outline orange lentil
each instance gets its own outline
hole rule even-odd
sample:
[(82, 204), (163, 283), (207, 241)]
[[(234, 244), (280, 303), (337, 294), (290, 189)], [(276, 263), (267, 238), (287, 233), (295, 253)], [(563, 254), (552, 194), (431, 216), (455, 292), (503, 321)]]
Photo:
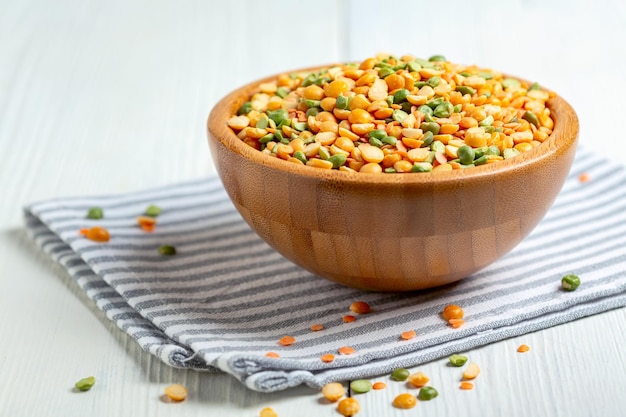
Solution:
[(386, 388), (386, 384), (383, 382), (378, 381), (373, 384), (372, 387), (375, 390), (381, 390)]
[(310, 330), (313, 331), (320, 331), (324, 329), (324, 326), (321, 324), (314, 324), (310, 326)]
[(517, 351), (521, 353), (528, 352), (530, 349), (531, 348), (527, 345), (523, 344), (518, 347)]
[(588, 182), (590, 178), (588, 174), (586, 173), (581, 173), (578, 178), (581, 183), (583, 183)]
[(335, 356), (333, 354), (329, 353), (325, 354), (322, 354), (320, 358), (322, 362), (329, 363), (334, 361), (335, 360)]
[(343, 321), (346, 323), (354, 322), (356, 319), (356, 317), (352, 315), (347, 315), (343, 316)]
[(338, 352), (343, 355), (349, 355), (355, 353), (355, 349), (349, 346), (343, 346), (338, 349)]
[(474, 384), (472, 383), (467, 381), (463, 381), (462, 383), (461, 381), (460, 388), (463, 390), (471, 390), (474, 388)]
[(445, 320), (456, 319), (462, 319), (464, 316), (464, 312), (462, 308), (460, 306), (456, 305), (448, 305), (442, 310), (442, 315)]
[(359, 301), (355, 301), (357, 302), (353, 302), (350, 306), (350, 310), (355, 313), (360, 314), (366, 314), (371, 312), (371, 307), (365, 302)]
[(87, 229), (81, 229), (80, 234), (84, 235), (87, 239), (98, 242), (108, 242), (110, 239), (110, 235), (107, 229), (99, 226), (95, 226)]
[(265, 354), (266, 357), (273, 358), (278, 358), (281, 356), (278, 353), (271, 351)]
[(288, 346), (292, 345), (296, 341), (294, 337), (290, 336), (283, 336), (283, 337), (279, 339), (278, 343), (283, 346)]
[(409, 340), (415, 338), (416, 336), (416, 332), (413, 330), (409, 330), (411, 331), (406, 331), (402, 333), (401, 334), (401, 339), (405, 340)]
[(408, 393), (402, 393), (395, 397), (392, 403), (394, 407), (401, 409), (409, 409), (415, 407), (417, 404), (417, 399), (414, 394)]

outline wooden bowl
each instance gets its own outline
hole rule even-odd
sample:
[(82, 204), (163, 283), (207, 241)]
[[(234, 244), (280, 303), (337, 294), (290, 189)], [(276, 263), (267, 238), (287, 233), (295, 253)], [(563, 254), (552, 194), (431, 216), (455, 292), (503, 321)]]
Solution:
[(317, 275), (351, 287), (379, 291), (408, 291), (440, 286), (466, 277), (490, 264), (514, 248), (542, 219), (562, 187), (574, 157), (579, 128), (576, 113), (566, 101), (557, 96), (548, 102), (555, 123), (553, 133), (544, 143), (511, 159), (466, 169), (441, 172), (402, 174), (363, 174), (321, 169), (296, 164), (266, 155), (242, 142), (227, 125), (227, 121), (258, 87), (259, 83), (274, 80), (274, 76), (253, 82), (234, 91), (217, 103), (208, 118), (208, 137), (213, 160), (224, 186), (238, 211), (257, 234), (286, 258)]

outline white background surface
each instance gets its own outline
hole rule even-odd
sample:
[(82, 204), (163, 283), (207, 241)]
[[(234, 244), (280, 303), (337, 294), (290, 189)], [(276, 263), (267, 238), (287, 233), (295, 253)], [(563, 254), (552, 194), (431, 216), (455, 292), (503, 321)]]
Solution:
[[(315, 2), (278, 1), (0, 0), (0, 416), (257, 416), (262, 407), (271, 406), (282, 416), (338, 416), (333, 406), (320, 401), (320, 393), (305, 387), (269, 395), (248, 391), (229, 376), (171, 369), (138, 348), (132, 339), (110, 324), (61, 268), (37, 251), (22, 228), (21, 207), (29, 202), (62, 196), (127, 192), (213, 173), (205, 135), (205, 120), (214, 102), (237, 86), (280, 71), (324, 63), (365, 58), (381, 51), (427, 57), (438, 52), (457, 62), (474, 63), (540, 82), (566, 98), (578, 112), (581, 125), (580, 144), (626, 164), (624, 117), (626, 55), (619, 41), (626, 37), (626, 3), (617, 0), (581, 1), (355, 1), (319, 0)], [(413, 369), (428, 373), (441, 396), (410, 411), (395, 410), (389, 403), (405, 386), (388, 381), (388, 389), (358, 396), (362, 409), (358, 416), (626, 416), (626, 309), (621, 309), (494, 344), (467, 353), (484, 368), (473, 392), (458, 390), (458, 373), (440, 360)], [(191, 392), (187, 402), (171, 405), (160, 400), (165, 385), (175, 382), (184, 383)], [(91, 392), (72, 393), (73, 382), (92, 373), (99, 380)], [(531, 346), (531, 352), (521, 355), (514, 351), (521, 342)]]

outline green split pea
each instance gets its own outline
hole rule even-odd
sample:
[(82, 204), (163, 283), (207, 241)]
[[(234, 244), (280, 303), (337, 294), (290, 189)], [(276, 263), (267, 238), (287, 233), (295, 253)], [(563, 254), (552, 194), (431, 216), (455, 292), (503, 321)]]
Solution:
[(371, 390), (372, 389), (372, 385), (371, 381), (362, 379), (363, 380), (355, 380), (350, 383), (350, 389), (355, 393), (365, 393)]
[(83, 378), (76, 382), (75, 384), (75, 388), (80, 391), (87, 391), (91, 389), (94, 385), (96, 381), (94, 376), (90, 376), (89, 377)]
[(434, 388), (430, 386), (426, 386), (421, 388), (418, 395), (418, 399), (422, 401), (428, 401), (433, 399), (438, 396), (438, 391)]
[(155, 205), (151, 205), (147, 207), (145, 211), (145, 215), (151, 217), (156, 217), (161, 214), (162, 209), (159, 207)]
[(454, 354), (449, 357), (449, 361), (453, 366), (460, 367), (464, 365), (467, 361), (469, 357), (462, 355)]
[(174, 246), (168, 245), (163, 245), (158, 248), (159, 255), (160, 254), (166, 256), (172, 256), (176, 254), (176, 249)]
[(101, 219), (104, 217), (103, 214), (103, 210), (99, 207), (93, 207), (88, 210), (87, 214), (87, 218), (90, 219)]
[(581, 282), (579, 277), (576, 275), (572, 274), (568, 274), (563, 277), (561, 281), (562, 287), (564, 290), (569, 291), (573, 291), (577, 289), (580, 285)]

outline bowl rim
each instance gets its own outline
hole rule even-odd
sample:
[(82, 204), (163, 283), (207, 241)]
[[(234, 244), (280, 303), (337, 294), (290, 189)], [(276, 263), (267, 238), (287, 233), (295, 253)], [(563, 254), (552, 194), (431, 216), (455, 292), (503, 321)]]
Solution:
[[(231, 151), (250, 161), (284, 173), (314, 179), (324, 179), (349, 184), (394, 185), (447, 185), (461, 181), (482, 180), (495, 177), (500, 174), (513, 173), (535, 163), (564, 153), (576, 143), (579, 135), (579, 122), (576, 112), (568, 102), (557, 94), (546, 102), (554, 121), (554, 129), (546, 140), (536, 147), (513, 158), (469, 168), (443, 171), (397, 174), (347, 172), (334, 169), (322, 169), (294, 163), (267, 155), (245, 143), (227, 125), (227, 120), (234, 115), (244, 102), (248, 100), (252, 93), (258, 89), (259, 84), (275, 80), (281, 73), (310, 72), (340, 64), (334, 63), (284, 71), (252, 81), (232, 91), (218, 101), (211, 110), (207, 122), (208, 137), (219, 142)], [(511, 77), (527, 83), (528, 81), (519, 77), (502, 74), (506, 77)]]

